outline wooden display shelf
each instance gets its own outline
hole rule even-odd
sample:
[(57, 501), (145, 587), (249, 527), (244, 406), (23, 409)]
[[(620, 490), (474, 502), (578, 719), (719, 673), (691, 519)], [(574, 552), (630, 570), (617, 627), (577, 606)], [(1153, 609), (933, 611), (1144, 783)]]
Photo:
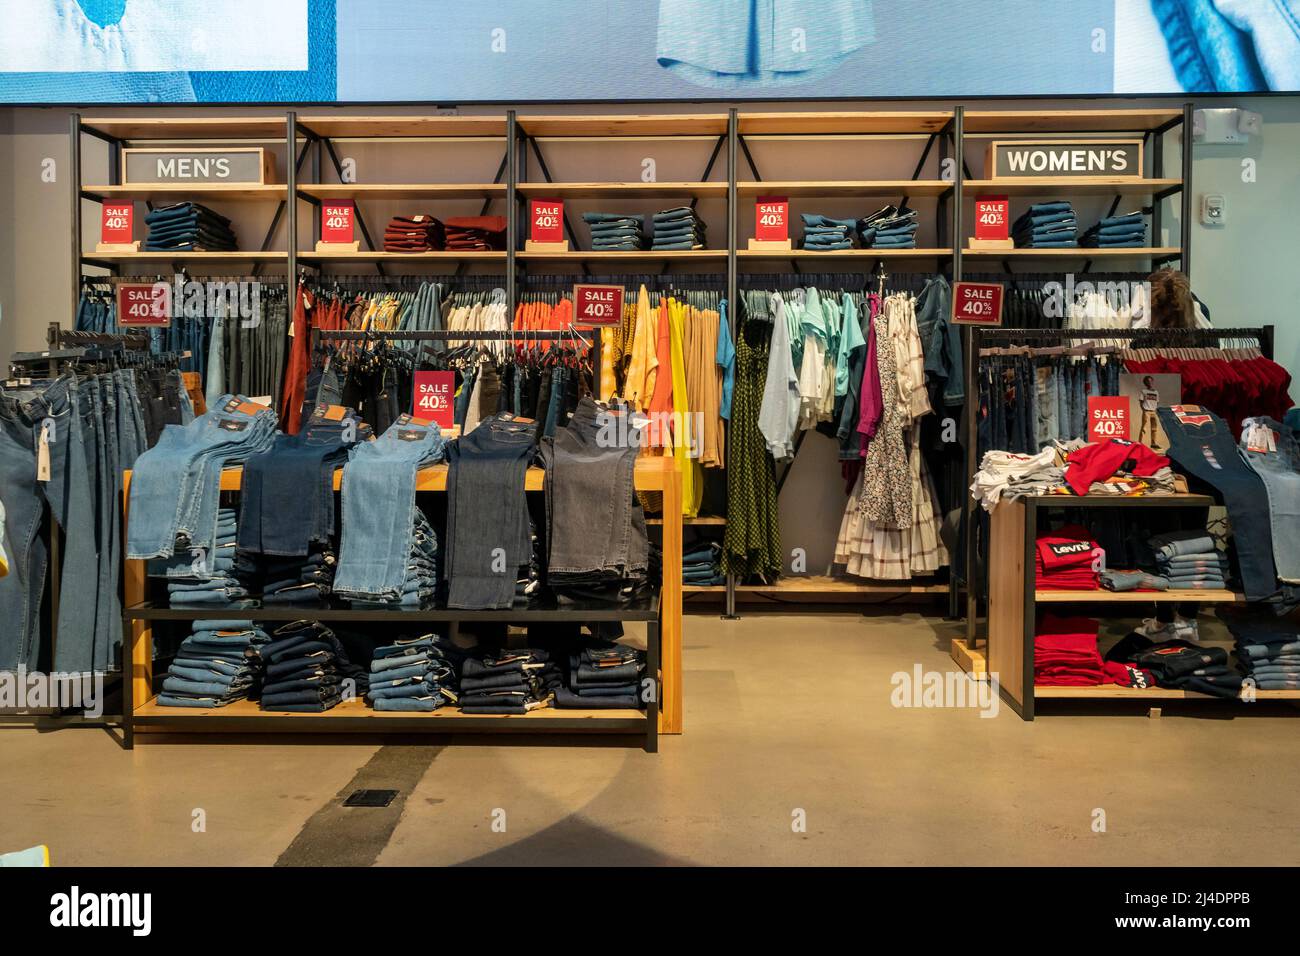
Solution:
[(845, 112), (742, 112), (738, 116), (738, 131), (742, 135), (820, 136), (838, 134), (876, 135), (881, 134), (930, 134), (939, 132), (954, 118), (952, 111), (931, 111), (919, 112), (897, 111)]
[(187, 116), (111, 117), (82, 117), (81, 126), (120, 140), (145, 141), (193, 140), (202, 141), (218, 141), (234, 139), (254, 140), (264, 142), (277, 140), (284, 141), (287, 136), (286, 116), (214, 117), (191, 114)]
[(297, 191), (301, 196), (316, 199), (426, 199), (431, 200), (473, 198), (504, 198), (507, 192), (507, 185), (503, 183), (470, 183), (382, 184), (331, 183), (327, 184), (300, 184)]
[(304, 115), (297, 118), (299, 126), (318, 136), (330, 139), (353, 138), (452, 138), (456, 137), (477, 139), (506, 137), (507, 129), (506, 117), (501, 115), (365, 116)]
[(1150, 195), (1182, 187), (1182, 180), (1169, 178), (1121, 179), (1092, 179), (1047, 177), (1039, 179), (1012, 179), (1008, 180), (968, 179), (963, 182), (963, 187), (969, 197), (977, 195), (1039, 196), (1060, 194), (1074, 196)]
[(1181, 109), (1104, 109), (1098, 110), (969, 110), (963, 114), (963, 134), (1038, 133), (1094, 132), (1101, 133), (1150, 131), (1170, 123), (1181, 122), (1183, 114)]
[(551, 198), (591, 198), (616, 195), (622, 198), (634, 198), (640, 196), (656, 198), (690, 196), (698, 198), (726, 198), (729, 183), (723, 182), (682, 182), (642, 182), (564, 183), (532, 182), (516, 184), (519, 194)]
[(803, 249), (779, 250), (759, 250), (739, 249), (736, 254), (739, 258), (776, 260), (785, 259), (864, 259), (887, 258), (940, 258), (952, 256), (953, 250), (948, 248), (884, 249), (860, 249), (819, 251)]
[(844, 196), (884, 196), (937, 197), (952, 191), (954, 184), (943, 180), (847, 180), (843, 181), (744, 181), (736, 183), (738, 196), (784, 196), (788, 197), (809, 196), (817, 197)]
[[(155, 697), (138, 706), (133, 713), (137, 722), (145, 721), (162, 723), (189, 716), (198, 718), (229, 717), (255, 721), (273, 718), (292, 720), (308, 720), (315, 718), (336, 721), (350, 718), (371, 721), (415, 720), (424, 721), (453, 721), (459, 724), (476, 720), (499, 725), (500, 721), (550, 723), (565, 721), (580, 721), (594, 724), (635, 722), (633, 729), (644, 729), (645, 713), (635, 709), (619, 710), (544, 708), (521, 715), (482, 715), (466, 714), (454, 708), (444, 708), (431, 712), (401, 712), (372, 710), (362, 699), (346, 700), (330, 710), (317, 714), (262, 710), (256, 701), (240, 700), (219, 708), (182, 708), (160, 705)], [(452, 732), (468, 729), (458, 725)]]
[(287, 262), (287, 253), (282, 251), (247, 251), (201, 252), (177, 250), (178, 251), (145, 251), (133, 253), (87, 253), (82, 256), (82, 261), (92, 264), (98, 261), (123, 263), (135, 261), (152, 263), (180, 261), (219, 262)]
[(517, 115), (516, 123), (525, 135), (536, 137), (576, 137), (609, 138), (644, 136), (666, 137), (689, 136), (724, 136), (728, 129), (728, 115), (721, 113), (693, 113), (687, 114), (597, 115)]
[(964, 248), (963, 257), (1005, 258), (1152, 258), (1179, 256), (1183, 249), (1176, 247), (1095, 248), (1097, 247), (1080, 247), (1039, 249), (1027, 248), (999, 249), (986, 249)]
[(1243, 594), (1223, 589), (1117, 592), (1106, 590), (1054, 590), (1038, 588), (1035, 592), (1035, 602), (1040, 603), (1116, 603), (1181, 603), (1186, 602), (1209, 603), (1234, 603), (1246, 600)]
[[(1174, 688), (1139, 688), (1105, 685), (1082, 687), (1036, 686), (1033, 691), (1037, 699), (1112, 700), (1226, 700), (1211, 695)], [(1254, 693), (1257, 700), (1300, 700), (1300, 690), (1270, 690), (1256, 689)]]
[(254, 184), (167, 184), (102, 185), (86, 185), (82, 187), (82, 197), (97, 199), (145, 201), (153, 199), (166, 199), (170, 201), (178, 201), (192, 199), (258, 201), (281, 201), (285, 199), (287, 187), (279, 184), (258, 185)]
[(420, 252), (351, 251), (333, 252), (300, 251), (297, 257), (300, 262), (352, 261), (350, 262), (400, 262), (439, 261), (454, 262), (463, 261), (506, 262), (507, 253), (503, 250), (483, 251), (440, 251)]
[[(726, 517), (708, 516), (698, 516), (694, 517), (684, 517), (681, 519), (683, 526), (724, 526), (728, 523)], [(664, 524), (664, 519), (661, 517), (646, 518), (647, 525), (657, 526)]]
[(648, 249), (629, 251), (607, 251), (573, 250), (566, 252), (531, 252), (525, 251), (516, 253), (516, 258), (521, 260), (620, 261), (725, 261), (728, 254), (726, 249), (682, 250), (668, 250), (658, 251)]

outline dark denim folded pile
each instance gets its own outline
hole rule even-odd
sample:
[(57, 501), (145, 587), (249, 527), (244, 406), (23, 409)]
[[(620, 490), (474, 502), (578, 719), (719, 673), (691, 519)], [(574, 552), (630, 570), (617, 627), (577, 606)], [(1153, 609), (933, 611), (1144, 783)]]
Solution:
[(351, 663), (341, 643), (331, 630), (320, 623), (304, 620), (290, 623), (276, 630), (270, 643), (262, 647), (262, 658), (265, 663), (265, 674), (260, 706), (262, 710), (311, 713), (325, 712), (341, 702), (365, 694), (369, 686), (369, 671)]
[(463, 712), (487, 714), (521, 714), (551, 706), (561, 682), (560, 672), (552, 662), (548, 651), (537, 649), (521, 649), (480, 653), (465, 660), (460, 682), (460, 707)]
[(1147, 245), (1147, 228), (1144, 214), (1139, 210), (1119, 216), (1106, 217), (1085, 231), (1079, 244), (1086, 247), (1111, 248), (1142, 247)]
[(803, 248), (808, 250), (829, 251), (853, 248), (853, 235), (857, 221), (852, 219), (840, 220), (817, 214), (805, 213), (801, 215), (803, 225)]
[(234, 251), (237, 247), (235, 235), (230, 228), (230, 220), (197, 203), (184, 202), (150, 211), (145, 218), (148, 230), (144, 247), (146, 251)]
[(1272, 616), (1270, 611), (1254, 619), (1246, 614), (1235, 615), (1226, 622), (1235, 639), (1235, 655), (1246, 676), (1253, 680), (1256, 688), (1264, 690), (1300, 690), (1300, 633), (1294, 624)]
[(644, 233), (644, 216), (596, 212), (583, 213), (583, 218), (590, 228), (593, 251), (632, 251), (646, 248), (646, 237)]
[[(656, 250), (688, 250), (706, 248), (706, 225), (696, 214), (694, 209), (688, 206), (681, 206), (655, 213), (653, 217), (654, 230), (652, 248)], [(593, 239), (595, 234), (595, 229), (593, 225)]]
[(394, 643), (376, 649), (370, 667), (368, 698), (373, 708), (380, 711), (431, 712), (445, 705), (455, 704), (458, 699), (459, 670), (463, 664), (464, 652), (454, 646), (449, 639), (435, 634), (428, 634), (418, 637), (400, 638)]
[(157, 701), (159, 705), (198, 708), (221, 707), (237, 700), (255, 696), (262, 679), (263, 660), (260, 653), (270, 640), (266, 632), (252, 622), (245, 620), (205, 620), (193, 622), (191, 633), (180, 645), (170, 667)]
[(918, 215), (916, 211), (906, 206), (887, 205), (860, 220), (856, 223), (859, 240), (864, 248), (899, 249), (916, 249), (916, 234), (918, 227)]
[(682, 575), (684, 585), (697, 586), (713, 586), (725, 583), (725, 577), (722, 573), (720, 565), (721, 559), (721, 546), (716, 542), (701, 541), (687, 547), (683, 554)]
[(1152, 642), (1144, 633), (1132, 632), (1115, 645), (1106, 655), (1105, 660), (1134, 666), (1153, 675), (1158, 686), (1197, 692), (1224, 698), (1239, 697), (1242, 685), (1242, 675), (1228, 663), (1228, 652), (1221, 647), (1204, 646), (1180, 639)]
[(568, 656), (565, 683), (556, 689), (556, 706), (560, 708), (611, 709), (637, 709), (644, 706), (640, 686), (645, 666), (645, 653), (625, 645), (604, 641), (594, 641), (584, 645)]
[(1065, 248), (1078, 246), (1077, 219), (1070, 201), (1059, 200), (1050, 202), (1034, 204), (1013, 223), (1011, 232), (1017, 248)]

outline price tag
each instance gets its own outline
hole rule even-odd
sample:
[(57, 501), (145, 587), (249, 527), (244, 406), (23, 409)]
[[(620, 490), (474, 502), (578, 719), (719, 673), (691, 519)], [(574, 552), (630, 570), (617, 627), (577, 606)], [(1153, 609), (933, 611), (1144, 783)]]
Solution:
[(133, 240), (133, 224), (134, 202), (118, 203), (106, 203), (101, 206), (102, 213), (101, 226), (101, 242), (105, 244), (130, 244)]
[(530, 230), (529, 239), (534, 242), (558, 243), (563, 241), (563, 202), (558, 199), (532, 199), (530, 203)]
[(1088, 442), (1099, 442), (1114, 439), (1130, 440), (1130, 400), (1127, 396), (1113, 397), (1092, 396), (1088, 398)]
[(975, 238), (981, 240), (1004, 240), (1009, 238), (1009, 200), (1007, 196), (980, 196), (975, 199)]
[(451, 371), (415, 371), (414, 378), (413, 415), (420, 419), (426, 419), (435, 423), (442, 429), (450, 429), (454, 423), (453, 401), (455, 386), (455, 373)]
[(1001, 324), (1004, 289), (1001, 283), (981, 283), (955, 282), (953, 286), (953, 314), (952, 319), (954, 323), (997, 326)]
[(144, 326), (167, 327), (171, 320), (171, 287), (168, 283), (122, 282), (116, 285), (117, 323), (122, 326)]
[(756, 204), (755, 238), (761, 241), (772, 241), (783, 242), (789, 238), (789, 205), (787, 197), (758, 197)]
[(331, 243), (350, 243), (354, 241), (355, 208), (353, 200), (324, 200), (321, 205), (321, 241)]
[(574, 286), (575, 325), (584, 326), (607, 326), (621, 324), (624, 301), (624, 287), (615, 285), (593, 285), (579, 284)]

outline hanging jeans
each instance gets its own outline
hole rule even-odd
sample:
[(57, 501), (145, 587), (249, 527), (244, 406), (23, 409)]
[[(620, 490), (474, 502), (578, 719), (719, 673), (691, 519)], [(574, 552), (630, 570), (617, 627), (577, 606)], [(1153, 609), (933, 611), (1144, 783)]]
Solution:
[(1275, 449), (1271, 450), (1250, 447), (1246, 437), (1250, 432), (1249, 427), (1244, 427), (1240, 445), (1241, 453), (1248, 465), (1262, 480), (1267, 491), (1274, 559), (1278, 576), (1282, 581), (1293, 584), (1300, 583), (1300, 446), (1277, 421), (1266, 417), (1245, 420), (1243, 425), (1248, 426), (1253, 422), (1273, 432)]
[[(0, 391), (0, 496), (5, 512), (5, 531), (11, 554), (11, 573), (0, 580), (0, 669), (41, 666), (40, 615), (48, 555), (46, 545), (39, 533), (46, 505), (66, 535), (53, 666), (57, 671), (84, 672), (92, 670), (98, 587), (88, 583), (101, 581), (95, 513), (77, 379), (66, 374), (47, 386)], [(43, 480), (37, 469), (48, 456), (49, 480)], [(43, 442), (47, 451), (43, 457), (40, 450)]]
[(1170, 442), (1166, 455), (1185, 473), (1202, 481), (1219, 492), (1227, 509), (1245, 592), (1248, 600), (1263, 600), (1278, 590), (1269, 514), (1259, 505), (1268, 498), (1264, 482), (1244, 461), (1225, 421), (1203, 407), (1191, 405), (1158, 408), (1158, 415)]

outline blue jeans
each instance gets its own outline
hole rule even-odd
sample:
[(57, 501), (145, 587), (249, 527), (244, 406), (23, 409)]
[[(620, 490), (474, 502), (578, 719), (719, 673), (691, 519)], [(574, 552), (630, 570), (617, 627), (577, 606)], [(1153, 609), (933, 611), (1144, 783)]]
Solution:
[[(1152, 9), (1161, 26), (1178, 80), (1185, 90), (1203, 93), (1265, 91), (1269, 88), (1249, 34), (1238, 28), (1219, 11), (1230, 4), (1211, 0), (1152, 0)], [(1252, 4), (1231, 4), (1248, 8)]]
[[(1246, 420), (1243, 424), (1243, 437), (1240, 443), (1241, 453), (1246, 462), (1262, 481), (1267, 493), (1274, 557), (1278, 577), (1286, 583), (1300, 583), (1300, 446), (1276, 420), (1265, 417)], [(1245, 437), (1252, 422), (1271, 430), (1275, 437), (1276, 451), (1259, 451), (1250, 449)]]

